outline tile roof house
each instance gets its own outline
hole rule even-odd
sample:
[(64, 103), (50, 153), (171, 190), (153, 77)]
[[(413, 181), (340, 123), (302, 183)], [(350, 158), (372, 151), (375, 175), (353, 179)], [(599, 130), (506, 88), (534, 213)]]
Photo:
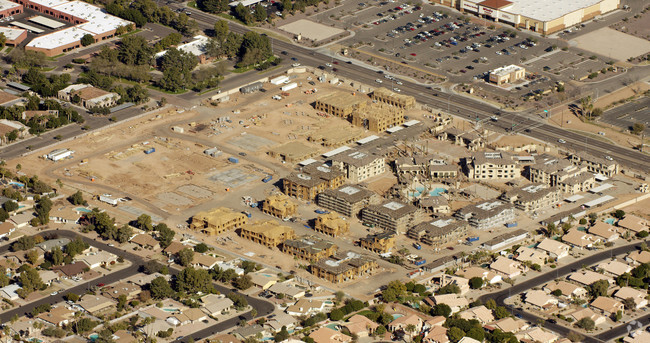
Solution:
[(296, 286), (293, 282), (289, 281), (284, 281), (286, 282), (281, 282), (273, 284), (268, 290), (274, 294), (283, 294), (287, 297), (291, 299), (299, 299), (305, 296), (305, 288)]
[(635, 309), (639, 309), (648, 305), (648, 301), (646, 298), (648, 294), (646, 290), (639, 290), (626, 286), (621, 288), (613, 294), (613, 297), (618, 300), (623, 301), (626, 299), (630, 298), (634, 301)]
[(68, 324), (74, 316), (74, 312), (68, 309), (64, 306), (59, 306), (57, 307), (52, 307), (49, 311), (38, 314), (36, 318), (48, 324), (56, 326), (63, 326)]
[(546, 252), (549, 256), (556, 259), (560, 259), (568, 256), (569, 254), (570, 246), (561, 242), (552, 239), (546, 238), (541, 242), (537, 245), (536, 249)]
[(529, 262), (533, 264), (543, 265), (547, 256), (545, 252), (542, 252), (532, 248), (525, 246), (520, 246), (516, 251), (516, 255), (515, 260), (523, 262)]
[(311, 333), (309, 337), (313, 339), (315, 343), (346, 343), (352, 341), (352, 337), (343, 334), (327, 327), (322, 327)]
[(129, 301), (130, 300), (133, 299), (140, 294), (142, 290), (141, 287), (130, 283), (120, 282), (103, 288), (102, 293), (104, 295), (115, 300), (117, 300), (121, 295), (125, 295)]
[(642, 330), (639, 330), (632, 332), (627, 336), (623, 338), (623, 343), (645, 343), (649, 341), (650, 339), (650, 333)]
[(577, 298), (585, 298), (588, 293), (586, 289), (575, 284), (564, 281), (555, 281), (547, 284), (543, 287), (543, 291), (552, 292), (556, 290), (560, 290), (563, 296)]
[(408, 315), (404, 315), (395, 319), (388, 324), (389, 331), (393, 332), (402, 331), (406, 331), (406, 327), (410, 325), (414, 325), (416, 329), (416, 332), (420, 332), (423, 326), (424, 322), (421, 317), (416, 314), (412, 314)]
[(649, 231), (650, 222), (647, 220), (630, 214), (626, 214), (624, 218), (618, 221), (617, 226), (618, 226), (631, 231), (635, 233), (642, 231)]
[(490, 269), (502, 276), (508, 278), (514, 278), (527, 271), (527, 267), (520, 263), (509, 259), (500, 255), (494, 262), (490, 264)]
[(11, 284), (4, 287), (0, 288), (0, 297), (10, 300), (17, 300), (21, 297), (16, 293), (21, 287), (16, 284)]
[(450, 342), (450, 341), (447, 335), (447, 328), (439, 326), (435, 326), (428, 330), (422, 340), (423, 343), (446, 343)]
[(626, 273), (629, 273), (633, 268), (633, 267), (625, 263), (615, 260), (603, 262), (596, 266), (596, 270), (603, 270), (604, 272), (617, 277)]
[(629, 262), (633, 262), (637, 264), (650, 263), (650, 252), (642, 250), (638, 251), (635, 251), (628, 254), (625, 258), (625, 260)]
[(138, 234), (136, 235), (130, 239), (130, 243), (131, 242), (143, 248), (150, 248), (154, 250), (158, 250), (160, 247), (159, 242), (149, 234)]
[(590, 270), (580, 270), (569, 275), (568, 279), (583, 285), (584, 286), (588, 286), (599, 280), (606, 280), (612, 285), (614, 284), (614, 280), (610, 277)]
[(58, 280), (60, 276), (56, 272), (49, 270), (40, 270), (39, 272), (39, 276), (40, 276), (42, 281), (45, 285), (50, 286), (53, 281)]
[(56, 266), (51, 269), (60, 273), (65, 277), (71, 278), (72, 277), (79, 276), (85, 272), (85, 270), (89, 268), (87, 264), (81, 261), (77, 261), (73, 263), (61, 266)]
[(212, 316), (216, 316), (221, 314), (229, 309), (235, 304), (228, 297), (212, 294), (201, 297), (201, 301), (203, 305), (201, 308), (207, 314)]
[(573, 318), (575, 322), (579, 321), (583, 318), (589, 318), (593, 320), (596, 325), (600, 325), (605, 323), (607, 319), (606, 317), (593, 311), (592, 309), (588, 308), (581, 308), (571, 313), (567, 317)]
[(373, 321), (364, 316), (356, 314), (348, 319), (347, 323), (342, 324), (341, 326), (347, 328), (349, 332), (358, 336), (359, 337), (367, 337), (373, 334), (375, 330), (379, 325)]
[(456, 294), (445, 294), (443, 295), (435, 295), (431, 297), (431, 298), (435, 304), (444, 304), (448, 305), (451, 309), (453, 314), (469, 306), (468, 300), (464, 297), (460, 296)]
[(459, 313), (459, 317), (463, 319), (470, 320), (475, 319), (479, 321), (483, 325), (494, 321), (494, 317), (492, 311), (487, 308), (483, 305), (477, 306), (463, 311)]
[(192, 248), (191, 246), (187, 245), (181, 243), (176, 241), (172, 241), (169, 246), (162, 251), (169, 257), (173, 256), (185, 248)]
[(531, 290), (525, 293), (525, 302), (540, 310), (546, 310), (555, 306), (558, 304), (558, 299), (542, 290)]
[(215, 257), (209, 255), (203, 254), (195, 254), (193, 259), (192, 261), (192, 265), (196, 268), (209, 269), (207, 270), (214, 268), (212, 267), (216, 266), (219, 261), (219, 259)]
[(603, 296), (598, 296), (595, 300), (591, 302), (590, 306), (595, 309), (607, 316), (613, 315), (620, 311), (624, 311), (624, 305), (620, 302), (611, 298)]
[(594, 225), (588, 229), (589, 233), (597, 237), (606, 242), (612, 242), (620, 238), (619, 232), (616, 227), (607, 223), (599, 221)]
[(475, 339), (466, 336), (466, 337), (461, 338), (458, 342), (459, 343), (481, 343), (481, 342)]
[(487, 329), (488, 328), (498, 329), (504, 332), (508, 332), (515, 333), (526, 329), (530, 326), (526, 321), (522, 319), (518, 319), (510, 317), (507, 317), (487, 325)]
[(461, 295), (465, 294), (470, 290), (469, 281), (467, 278), (446, 274), (442, 274), (440, 278), (440, 288), (451, 284), (458, 286)]
[(8, 236), (15, 231), (16, 228), (14, 224), (10, 221), (6, 221), (1, 224), (0, 225), (0, 239), (3, 239)]
[(318, 300), (304, 299), (304, 298), (299, 300), (294, 304), (287, 307), (286, 312), (287, 313), (294, 316), (309, 315), (321, 312), (324, 310), (325, 304), (324, 302)]
[(498, 283), (502, 281), (502, 276), (492, 271), (476, 266), (472, 266), (467, 268), (456, 271), (456, 274), (464, 277), (467, 279), (471, 279), (475, 277), (479, 277), (483, 279), (490, 284)]
[(95, 316), (106, 314), (116, 309), (116, 303), (112, 300), (101, 295), (96, 295), (86, 294), (76, 303), (80, 306), (86, 311)]
[(520, 332), (515, 335), (518, 340), (524, 342), (549, 343), (553, 343), (557, 341), (560, 337), (552, 332), (544, 330), (540, 327), (531, 328)]
[(587, 233), (574, 228), (569, 230), (562, 238), (562, 241), (576, 248), (582, 249), (587, 248), (592, 248), (594, 244), (596, 244), (602, 241), (602, 238)]
[(279, 312), (268, 317), (264, 325), (268, 327), (270, 332), (277, 332), (281, 331), (282, 327), (286, 327), (287, 330), (290, 330), (297, 326), (295, 324), (299, 324), (299, 320), (294, 317), (290, 315), (285, 313)]

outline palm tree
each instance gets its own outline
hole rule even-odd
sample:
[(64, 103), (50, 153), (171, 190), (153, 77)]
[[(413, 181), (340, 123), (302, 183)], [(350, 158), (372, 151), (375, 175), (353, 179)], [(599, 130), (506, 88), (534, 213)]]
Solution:
[(405, 329), (405, 331), (411, 335), (417, 330), (417, 327), (413, 324), (408, 324)]
[(588, 97), (582, 98), (580, 99), (580, 103), (582, 115), (585, 116), (589, 117), (590, 120), (591, 115), (594, 105), (591, 96), (586, 96)]

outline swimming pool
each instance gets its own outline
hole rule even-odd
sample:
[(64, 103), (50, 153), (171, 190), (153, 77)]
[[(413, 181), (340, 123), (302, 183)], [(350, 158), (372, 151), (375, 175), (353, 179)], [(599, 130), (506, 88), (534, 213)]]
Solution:
[(97, 338), (100, 336), (97, 334), (91, 334), (89, 337), (89, 338), (93, 343), (96, 339), (97, 341)]
[(163, 308), (163, 311), (170, 312), (175, 312), (180, 310), (176, 308), (175, 308)]
[(447, 189), (441, 187), (437, 187), (429, 193), (432, 196), (440, 196), (442, 194), (447, 192)]
[(79, 212), (88, 213), (92, 212), (93, 211), (89, 209), (84, 207), (78, 207), (74, 209)]
[(612, 225), (614, 224), (615, 220), (614, 218), (608, 218), (603, 221), (606, 223)]
[(11, 181), (13, 182), (9, 182), (9, 185), (14, 185), (20, 187), (24, 187), (24, 184), (23, 183), (15, 182)]
[(393, 314), (392, 316), (394, 320), (403, 316), (402, 314)]

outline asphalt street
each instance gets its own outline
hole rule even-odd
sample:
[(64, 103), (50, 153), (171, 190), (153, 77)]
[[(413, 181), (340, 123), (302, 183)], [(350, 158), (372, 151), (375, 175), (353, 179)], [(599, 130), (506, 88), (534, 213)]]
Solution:
[[(8, 322), (16, 315), (21, 316), (30, 314), (33, 309), (38, 306), (44, 304), (54, 304), (64, 301), (64, 295), (70, 293), (81, 295), (94, 286), (102, 283), (107, 285), (132, 276), (139, 273), (140, 267), (144, 265), (145, 261), (142, 257), (114, 246), (110, 246), (106, 243), (83, 236), (74, 231), (66, 230), (49, 230), (38, 233), (43, 236), (54, 235), (71, 239), (79, 237), (85, 242), (90, 245), (100, 249), (122, 257), (126, 260), (130, 261), (132, 265), (126, 268), (106, 275), (99, 278), (61, 292), (54, 296), (48, 296), (25, 305), (2, 313), (0, 313), (0, 323)], [(242, 318), (248, 319), (252, 319), (250, 312), (246, 313), (228, 320), (219, 322), (211, 326), (192, 334), (192, 338), (198, 341), (211, 335), (228, 329), (236, 326)], [(244, 295), (250, 306), (257, 311), (257, 316), (264, 316), (273, 312), (275, 308), (273, 304), (261, 299)], [(237, 292), (237, 289), (231, 289), (216, 283), (212, 283), (216, 290), (223, 294), (227, 294), (231, 292)], [(7, 252), (10, 248), (10, 244), (6, 244), (0, 247), (0, 254)], [(175, 276), (181, 270), (175, 266), (170, 269), (170, 273)], [(177, 341), (189, 342), (189, 337)]]
[[(526, 291), (535, 287), (541, 286), (560, 277), (562, 277), (580, 269), (584, 266), (590, 266), (617, 255), (628, 253), (636, 249), (640, 249), (641, 243), (630, 244), (603, 251), (584, 258), (515, 285), (496, 292), (484, 295), (480, 297), (481, 302), (485, 302), (489, 299), (494, 299), (499, 306), (507, 306), (513, 314), (519, 315), (524, 319), (532, 323), (537, 323), (544, 322), (543, 326), (548, 329), (564, 336), (571, 332), (577, 332), (559, 324), (554, 324), (549, 322), (544, 318), (523, 310), (516, 309), (505, 304), (506, 299)], [(593, 343), (604, 341), (622, 336), (627, 334), (627, 322), (613, 329), (601, 333), (595, 336), (586, 336), (583, 342)], [(646, 324), (650, 319), (650, 313), (636, 320)]]
[(631, 128), (636, 123), (640, 123), (646, 126), (645, 133), (646, 135), (650, 135), (650, 97), (643, 97), (643, 98), (613, 108), (604, 112), (602, 116), (598, 120), (618, 127), (626, 130)]

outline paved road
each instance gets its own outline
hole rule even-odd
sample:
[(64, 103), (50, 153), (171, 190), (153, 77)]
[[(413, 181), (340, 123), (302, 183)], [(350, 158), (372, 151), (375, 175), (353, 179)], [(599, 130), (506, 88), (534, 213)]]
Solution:
[[(554, 144), (561, 138), (567, 141), (566, 149), (586, 151), (596, 156), (609, 155), (625, 166), (641, 171), (647, 170), (650, 165), (650, 156), (633, 150), (611, 144), (556, 127), (534, 119), (539, 117), (537, 112), (520, 112), (518, 113), (508, 113), (500, 117), (498, 122), (486, 124), (494, 128), (504, 131), (516, 124), (518, 128), (535, 127), (526, 135)], [(414, 96), (418, 102), (440, 109), (448, 109), (450, 113), (462, 117), (474, 119), (478, 117), (481, 121), (485, 121), (500, 110), (492, 106), (474, 99), (430, 89), (426, 86), (404, 80), (400, 88), (402, 93)], [(332, 60), (331, 56), (283, 41), (270, 38), (275, 50), (286, 51), (289, 57), (298, 57), (301, 64), (316, 67)], [(344, 77), (370, 85), (380, 76), (378, 72), (357, 61), (351, 61), (347, 63), (339, 57), (333, 60), (338, 62), (336, 74), (340, 77)], [(201, 28), (208, 29), (213, 27), (214, 22), (222, 19), (213, 15), (188, 8)], [(602, 94), (614, 85), (621, 82), (617, 79), (589, 86), (593, 88), (603, 88)], [(650, 68), (633, 68), (628, 71), (642, 78), (650, 74)], [(250, 29), (231, 22), (229, 26), (233, 32), (244, 33)], [(185, 8), (180, 4), (169, 4), (173, 8)]]
[[(43, 304), (55, 304), (64, 300), (64, 295), (70, 293), (81, 295), (87, 290), (96, 285), (101, 283), (106, 284), (110, 284), (120, 280), (128, 278), (138, 273), (140, 269), (145, 263), (145, 258), (114, 246), (112, 247), (101, 241), (95, 240), (79, 234), (75, 231), (67, 230), (47, 230), (38, 233), (44, 236), (57, 234), (60, 237), (64, 237), (72, 239), (79, 237), (88, 244), (116, 255), (130, 261), (132, 265), (128, 267), (75, 287), (65, 290), (54, 296), (48, 296), (25, 305), (0, 314), (0, 323), (4, 323), (9, 321), (16, 315), (20, 316), (29, 314), (36, 307)], [(202, 330), (193, 333), (192, 337), (197, 340), (205, 338), (215, 333), (223, 331), (236, 326), (241, 318), (252, 319), (250, 312), (248, 312), (232, 319), (220, 322)], [(273, 312), (275, 308), (273, 304), (267, 301), (245, 295), (249, 305), (257, 311), (257, 316), (264, 316)], [(212, 283), (215, 289), (223, 294), (227, 294), (233, 291), (237, 292), (237, 290), (228, 288), (216, 283)], [(10, 243), (0, 247), (0, 254), (7, 252), (10, 247)], [(170, 269), (171, 275), (175, 275), (181, 270), (175, 266)], [(180, 341), (186, 342), (189, 341), (189, 337)]]
[[(640, 248), (641, 243), (638, 242), (603, 251), (584, 258), (538, 276), (523, 282), (499, 291), (481, 296), (480, 300), (484, 302), (490, 299), (494, 299), (499, 306), (506, 306), (505, 300), (511, 297), (535, 287), (541, 286), (551, 281), (580, 269), (584, 266), (589, 266), (617, 255), (623, 254)], [(594, 343), (619, 337), (627, 333), (626, 328), (626, 323), (618, 327), (604, 332), (594, 337), (588, 336), (582, 341), (589, 343)], [(546, 319), (528, 312), (509, 307), (513, 314), (521, 315), (522, 318), (532, 323), (538, 323)], [(544, 322), (544, 327), (566, 337), (567, 333), (575, 331), (561, 325)], [(650, 314), (643, 317), (642, 323), (646, 323), (650, 318)]]

